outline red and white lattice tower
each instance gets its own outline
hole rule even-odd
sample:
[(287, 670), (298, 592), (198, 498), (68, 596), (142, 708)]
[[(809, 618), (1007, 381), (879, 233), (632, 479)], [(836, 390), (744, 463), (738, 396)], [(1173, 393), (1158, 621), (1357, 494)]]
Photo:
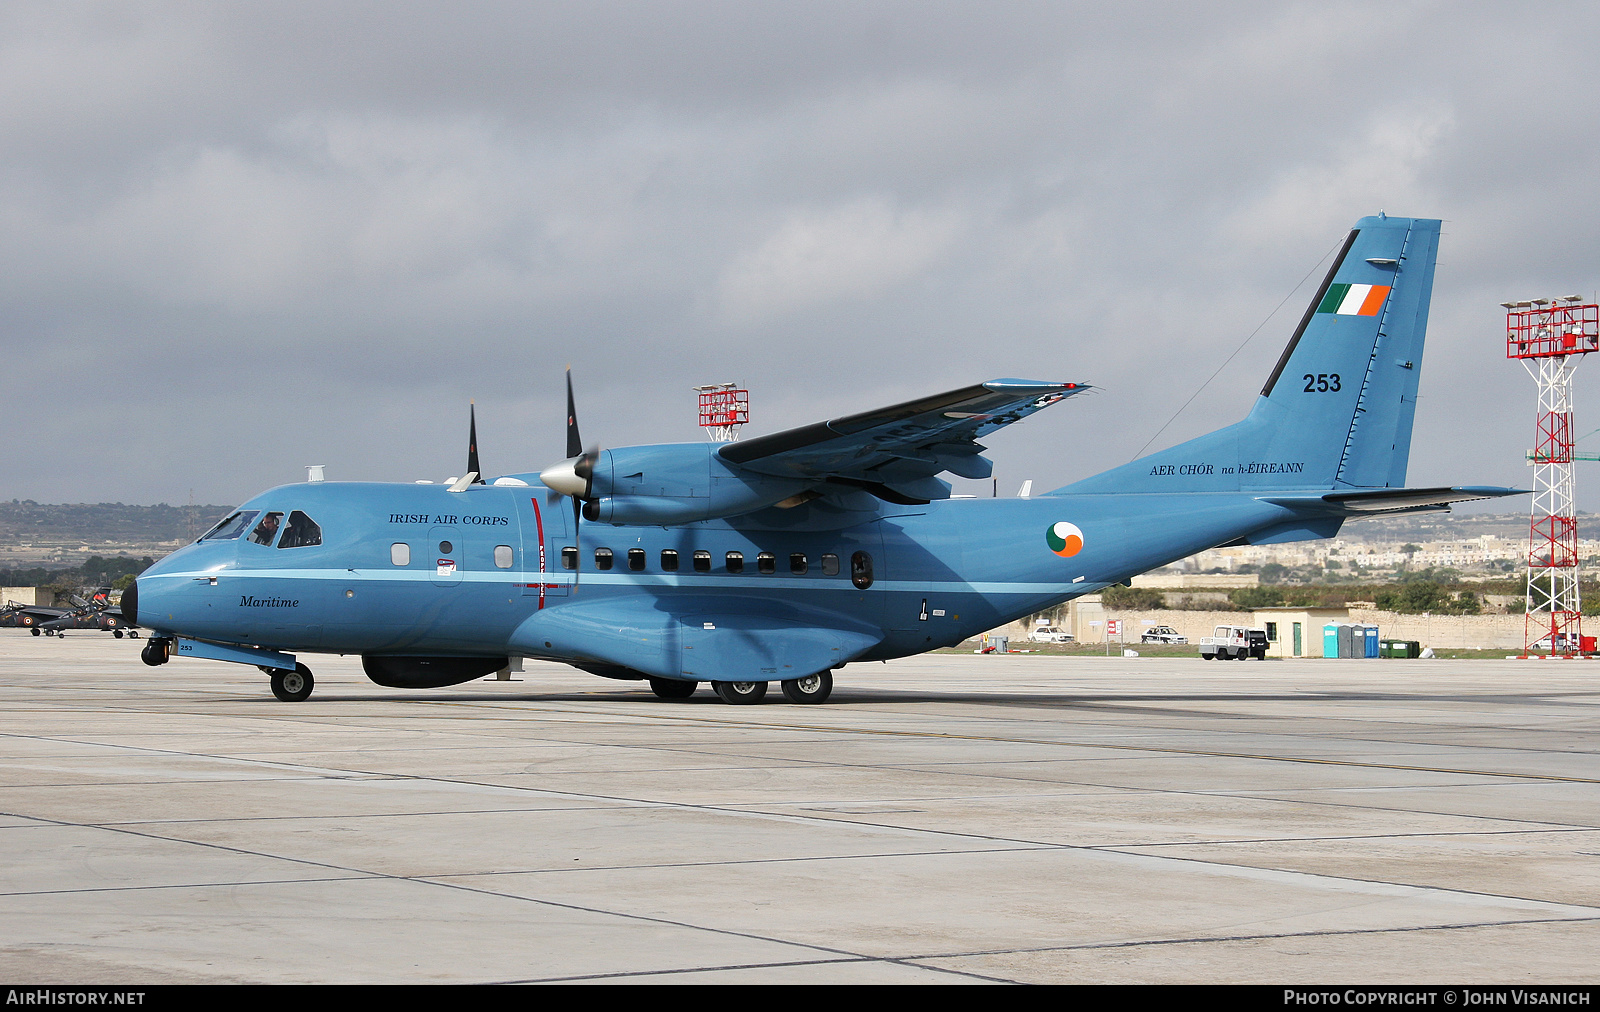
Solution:
[(1539, 403), (1535, 445), (1529, 456), (1534, 475), (1526, 588), (1525, 640), (1527, 653), (1577, 654), (1582, 647), (1576, 514), (1573, 475), (1572, 378), (1581, 356), (1600, 349), (1600, 305), (1581, 303), (1579, 296), (1554, 300), (1542, 299), (1502, 304), (1507, 310), (1507, 357), (1520, 360), (1539, 387)]
[(708, 437), (717, 442), (729, 442), (737, 439), (741, 427), (749, 421), (748, 402), (748, 390), (731, 383), (705, 385), (692, 388), (699, 393), (699, 425), (706, 430)]

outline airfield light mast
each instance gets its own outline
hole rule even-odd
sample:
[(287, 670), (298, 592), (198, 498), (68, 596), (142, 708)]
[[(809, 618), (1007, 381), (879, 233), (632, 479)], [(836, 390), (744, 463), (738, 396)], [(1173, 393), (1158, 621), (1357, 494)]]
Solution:
[(1539, 299), (1502, 303), (1507, 312), (1507, 357), (1519, 360), (1538, 385), (1539, 397), (1535, 447), (1528, 455), (1534, 476), (1526, 582), (1525, 653), (1578, 655), (1582, 650), (1577, 531), (1572, 463), (1574, 459), (1572, 378), (1581, 356), (1600, 349), (1600, 305), (1582, 303), (1579, 295), (1560, 299)]
[(749, 421), (748, 402), (748, 390), (732, 382), (699, 386), (692, 388), (698, 393), (699, 425), (705, 430), (709, 438), (718, 442), (729, 442), (737, 440), (740, 428)]

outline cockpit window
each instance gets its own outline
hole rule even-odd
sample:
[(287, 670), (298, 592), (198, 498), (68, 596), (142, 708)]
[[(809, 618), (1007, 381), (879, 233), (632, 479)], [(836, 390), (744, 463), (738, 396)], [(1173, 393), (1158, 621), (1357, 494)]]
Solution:
[(248, 540), (254, 544), (270, 546), (278, 533), (283, 515), (283, 512), (268, 512), (255, 527), (252, 531)]
[(234, 540), (240, 537), (249, 527), (261, 511), (257, 510), (237, 511), (219, 523), (209, 532), (199, 540)]
[(287, 525), (278, 547), (281, 549), (320, 545), (322, 541), (320, 526), (302, 511), (297, 510), (290, 513)]

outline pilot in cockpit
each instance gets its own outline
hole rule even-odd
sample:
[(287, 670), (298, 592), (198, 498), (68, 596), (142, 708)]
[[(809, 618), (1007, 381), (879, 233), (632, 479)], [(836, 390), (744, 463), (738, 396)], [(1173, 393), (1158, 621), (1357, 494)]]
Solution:
[(269, 512), (255, 528), (248, 539), (255, 544), (270, 546), (278, 531), (282, 512)]

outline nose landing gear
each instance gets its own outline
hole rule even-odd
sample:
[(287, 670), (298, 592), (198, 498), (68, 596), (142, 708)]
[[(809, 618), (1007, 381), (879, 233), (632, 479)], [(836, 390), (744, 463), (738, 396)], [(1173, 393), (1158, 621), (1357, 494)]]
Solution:
[(285, 702), (302, 702), (311, 695), (314, 685), (312, 671), (302, 663), (297, 663), (294, 670), (276, 669), (271, 670), (271, 688), (275, 698)]

